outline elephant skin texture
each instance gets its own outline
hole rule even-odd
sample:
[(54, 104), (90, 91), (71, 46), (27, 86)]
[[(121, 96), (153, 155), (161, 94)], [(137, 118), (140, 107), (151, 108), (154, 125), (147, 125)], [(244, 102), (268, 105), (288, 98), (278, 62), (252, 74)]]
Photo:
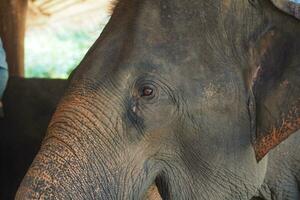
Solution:
[[(98, 39), (69, 79), (70, 83), (51, 120), (41, 147), (17, 192), (16, 199), (75, 199), (136, 200), (159, 197), (165, 200), (247, 200), (259, 195), (264, 198), (291, 199), (299, 198), (298, 193), (296, 173), (299, 168), (291, 156), (284, 165), (279, 158), (287, 153), (292, 154), (293, 149), (285, 150), (290, 137), (295, 136), (300, 127), (300, 22), (293, 16), (285, 13), (267, 0), (121, 0), (116, 2), (110, 21)], [(278, 158), (271, 162), (268, 158), (273, 156), (270, 152), (283, 151), (277, 154)], [(279, 175), (278, 170), (284, 174), (290, 173), (289, 178)], [(288, 165), (294, 169), (289, 171)]]

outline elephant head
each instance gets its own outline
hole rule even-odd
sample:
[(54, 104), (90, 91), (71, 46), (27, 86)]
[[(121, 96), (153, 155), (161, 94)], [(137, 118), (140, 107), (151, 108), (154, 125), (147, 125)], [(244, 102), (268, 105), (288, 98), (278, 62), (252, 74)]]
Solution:
[(40, 150), (22, 183), (15, 199), (144, 199), (150, 191), (150, 200), (156, 185), (162, 199), (250, 199), (257, 191), (263, 181), (266, 169), (267, 153), (282, 141), (300, 128), (300, 36), (300, 25), (297, 19), (277, 9), (270, 1), (222, 0), (120, 0), (116, 5), (112, 16), (104, 31), (70, 78), (70, 86), (54, 115)]

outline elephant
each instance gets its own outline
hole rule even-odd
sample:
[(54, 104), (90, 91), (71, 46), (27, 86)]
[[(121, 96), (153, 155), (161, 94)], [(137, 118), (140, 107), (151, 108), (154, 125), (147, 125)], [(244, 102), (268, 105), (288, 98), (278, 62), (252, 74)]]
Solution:
[(258, 194), (250, 200), (295, 200), (300, 198), (299, 179), (300, 181), (300, 172), (299, 168), (300, 164), (300, 157), (299, 153), (300, 149), (299, 145), (300, 143), (300, 130), (296, 134), (290, 137), (282, 143), (268, 155), (268, 160), (267, 171), (265, 175), (265, 179), (259, 190)]
[(300, 156), (298, 152), (300, 151), (300, 131), (299, 131), (293, 135), (286, 140), (281, 143), (279, 146), (269, 153), (268, 158), (267, 172), (266, 173), (264, 182), (259, 190), (259, 195), (255, 196), (260, 200), (281, 200), (285, 199), (289, 200), (300, 199), (299, 185), (300, 175)]
[(15, 77), (11, 77), (8, 83), (8, 86), (5, 92), (3, 101), (4, 103), (5, 117), (0, 119), (0, 170), (0, 199), (4, 200), (13, 199), (19, 185), (21, 181), (38, 151), (42, 140), (46, 131), (52, 115), (67, 86), (67, 80), (47, 79), (39, 79), (33, 78), (27, 79)]
[(259, 196), (268, 197), (264, 193), (264, 183), (268, 184), (268, 170), (272, 163), (268, 161), (269, 154), (279, 148), (293, 134), (300, 129), (300, 23), (295, 11), (296, 2), (291, 9), (278, 1), (264, 0), (121, 0), (115, 2), (112, 15), (104, 30), (79, 65), (72, 73), (69, 79), (70, 83), (51, 120), (41, 147), (17, 192), (16, 199), (101, 199), (109, 200), (120, 199), (173, 199), (226, 200), (239, 199), (246, 200)]

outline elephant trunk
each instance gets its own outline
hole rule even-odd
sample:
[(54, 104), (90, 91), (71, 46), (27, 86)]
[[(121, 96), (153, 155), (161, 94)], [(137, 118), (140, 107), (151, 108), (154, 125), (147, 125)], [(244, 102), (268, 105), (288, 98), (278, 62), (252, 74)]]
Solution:
[[(143, 149), (139, 149), (133, 144), (129, 147), (128, 137), (126, 137), (126, 131), (121, 118), (123, 112), (121, 108), (116, 108), (118, 103), (118, 99), (86, 91), (83, 93), (68, 94), (60, 104), (49, 126), (47, 135), (38, 154), (22, 182), (15, 199), (35, 199), (46, 198), (69, 199), (160, 199), (156, 188), (152, 186), (160, 170), (151, 160), (147, 159), (147, 155)], [(92, 99), (103, 102), (99, 104), (92, 103)], [(114, 105), (105, 101), (110, 98)]]
[(65, 144), (60, 139), (52, 137), (45, 141), (43, 145), (22, 182), (20, 187), (16, 195), (16, 199), (46, 199), (50, 197), (54, 197), (58, 199), (72, 199), (75, 197), (78, 199), (85, 199), (82, 197), (90, 192), (86, 191), (88, 184), (85, 172), (80, 164), (78, 155), (77, 155)]

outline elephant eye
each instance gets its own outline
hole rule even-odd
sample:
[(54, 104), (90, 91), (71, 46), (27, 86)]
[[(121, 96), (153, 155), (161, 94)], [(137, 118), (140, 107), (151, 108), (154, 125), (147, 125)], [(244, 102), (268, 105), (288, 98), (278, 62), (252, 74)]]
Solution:
[(142, 97), (151, 98), (155, 96), (155, 90), (154, 86), (150, 85), (146, 85), (142, 87), (141, 86), (140, 92), (140, 96)]
[(144, 90), (143, 91), (142, 96), (151, 96), (153, 93), (153, 89), (151, 88), (146, 87), (142, 89)]

